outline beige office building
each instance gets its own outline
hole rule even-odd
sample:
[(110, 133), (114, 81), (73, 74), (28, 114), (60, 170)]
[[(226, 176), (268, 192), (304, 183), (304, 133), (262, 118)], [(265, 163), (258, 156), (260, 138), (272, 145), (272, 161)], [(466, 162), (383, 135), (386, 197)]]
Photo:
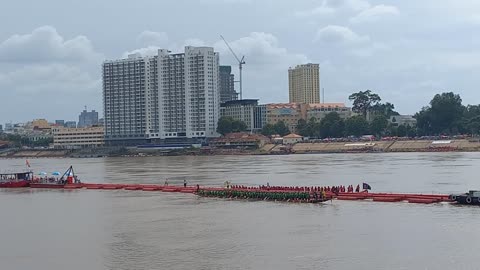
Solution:
[(352, 111), (350, 107), (346, 107), (344, 103), (313, 103), (309, 104), (297, 103), (280, 103), (276, 104), (267, 104), (266, 123), (273, 125), (280, 121), (283, 121), (292, 133), (298, 132), (297, 128), (298, 122), (301, 119), (308, 121), (313, 117), (318, 121), (321, 121), (328, 113), (335, 112), (344, 120), (352, 116)]
[(53, 130), (54, 148), (69, 149), (93, 148), (105, 145), (104, 134), (104, 127), (73, 128), (56, 127)]
[(320, 103), (320, 94), (319, 71), (319, 64), (310, 64), (299, 65), (294, 68), (289, 68), (289, 103)]
[(279, 103), (275, 104), (267, 104), (267, 109), (266, 116), (267, 124), (275, 125), (277, 123), (281, 121), (284, 122), (291, 132), (296, 132), (297, 130), (296, 128), (299, 120), (305, 118), (306, 111), (307, 105), (298, 103)]

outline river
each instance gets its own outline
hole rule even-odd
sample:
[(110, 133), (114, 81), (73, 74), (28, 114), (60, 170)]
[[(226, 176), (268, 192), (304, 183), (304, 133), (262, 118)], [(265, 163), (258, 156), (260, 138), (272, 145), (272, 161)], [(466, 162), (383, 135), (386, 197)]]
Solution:
[[(335, 201), (317, 205), (273, 202), (249, 202), (197, 197), (191, 194), (132, 191), (2, 189), (0, 193), (0, 269), (72, 270), (101, 269), (279, 269), (478, 269), (478, 245), (480, 238), (480, 207), (462, 207), (445, 203), (429, 205), (394, 203)], [(226, 179), (234, 184), (257, 185), (261, 184), (310, 186), (315, 185), (341, 185), (369, 183), (374, 191), (439, 193), (462, 192), (480, 187), (478, 172), (480, 165), (480, 153), (395, 153), (391, 154), (357, 154), (257, 156), (165, 157), (108, 158), (88, 159), (30, 159), (30, 164), (35, 171), (51, 172), (64, 170), (71, 164), (84, 182), (163, 183), (166, 177), (172, 183), (183, 184), (183, 178), (191, 185), (222, 185)], [(0, 159), (0, 171), (24, 169), (25, 161), (20, 159)]]

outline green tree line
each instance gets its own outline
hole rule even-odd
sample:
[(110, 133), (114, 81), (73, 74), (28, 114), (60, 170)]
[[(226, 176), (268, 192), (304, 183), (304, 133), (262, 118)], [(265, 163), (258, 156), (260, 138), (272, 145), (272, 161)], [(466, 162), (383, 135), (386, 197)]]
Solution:
[(42, 139), (35, 141), (31, 141), (27, 136), (23, 136), (16, 134), (0, 134), (0, 140), (7, 141), (8, 141), (15, 147), (21, 147), (25, 146), (30, 147), (48, 147), (52, 142), (53, 144), (53, 138), (43, 139)]
[[(306, 120), (302, 119), (297, 122), (297, 133), (303, 136), (315, 138), (336, 138), (350, 136), (360, 136), (364, 135), (409, 137), (420, 136), (449, 135), (467, 134), (480, 135), (480, 105), (463, 105), (461, 96), (450, 91), (435, 95), (428, 105), (424, 107), (413, 116), (417, 121), (417, 125), (399, 125), (395, 120), (395, 116), (400, 115), (395, 110), (395, 105), (389, 102), (382, 103), (381, 97), (370, 90), (353, 93), (349, 97), (353, 104), (352, 111), (356, 114), (346, 119), (342, 119), (338, 113), (334, 112), (327, 113), (321, 120), (314, 118)], [(233, 132), (243, 131), (247, 128), (244, 122), (222, 117), (219, 122), (218, 132), (222, 134)], [(274, 124), (266, 124), (260, 133), (268, 136), (276, 134), (284, 136), (290, 133), (289, 128), (282, 120)]]

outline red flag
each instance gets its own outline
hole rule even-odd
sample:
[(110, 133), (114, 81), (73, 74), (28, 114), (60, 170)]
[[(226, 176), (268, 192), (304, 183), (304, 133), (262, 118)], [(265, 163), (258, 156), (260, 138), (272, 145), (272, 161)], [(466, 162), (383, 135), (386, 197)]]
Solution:
[(30, 164), (28, 160), (26, 160), (26, 166), (30, 167)]

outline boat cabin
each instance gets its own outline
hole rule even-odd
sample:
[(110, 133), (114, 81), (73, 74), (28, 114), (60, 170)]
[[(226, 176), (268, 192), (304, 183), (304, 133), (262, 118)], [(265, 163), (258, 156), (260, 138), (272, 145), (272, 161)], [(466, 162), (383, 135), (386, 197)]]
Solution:
[(472, 197), (480, 197), (480, 191), (472, 190), (470, 190), (468, 194)]
[(24, 180), (28, 181), (33, 179), (33, 172), (24, 172), (20, 173), (6, 173), (0, 174), (0, 181), (4, 181), (19, 180)]

